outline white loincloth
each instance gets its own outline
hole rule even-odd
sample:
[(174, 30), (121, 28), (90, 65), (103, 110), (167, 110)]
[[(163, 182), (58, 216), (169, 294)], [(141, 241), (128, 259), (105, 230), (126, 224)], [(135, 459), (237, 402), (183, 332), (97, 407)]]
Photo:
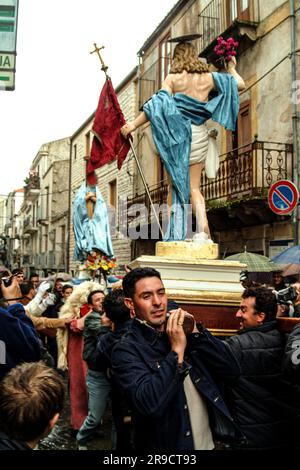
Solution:
[(201, 163), (205, 163), (205, 170), (207, 178), (215, 178), (219, 167), (219, 158), (217, 146), (215, 138), (209, 136), (207, 128), (205, 124), (197, 126), (192, 124), (191, 126), (192, 132), (192, 139), (189, 166)]

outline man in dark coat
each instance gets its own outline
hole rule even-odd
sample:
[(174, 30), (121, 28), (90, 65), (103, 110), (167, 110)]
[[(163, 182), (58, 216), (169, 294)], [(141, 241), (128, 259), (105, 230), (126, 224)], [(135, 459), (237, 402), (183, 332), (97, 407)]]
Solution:
[(227, 342), (241, 369), (241, 375), (227, 387), (228, 395), (228, 405), (233, 416), (247, 440), (245, 447), (255, 449), (268, 449), (292, 446), (299, 440), (300, 412), (300, 398), (298, 389), (285, 375), (282, 370), (282, 363), (286, 339), (284, 334), (278, 331), (276, 322), (277, 302), (275, 295), (270, 289), (263, 287), (245, 289), (236, 317), (240, 319), (240, 329), (239, 334), (230, 338)]
[[(112, 367), (115, 380), (124, 391), (132, 407), (135, 435), (135, 451), (187, 450), (214, 449), (213, 439), (216, 435), (228, 438), (235, 435), (236, 428), (214, 379), (233, 380), (239, 375), (239, 367), (227, 344), (217, 340), (206, 330), (195, 324), (193, 317), (181, 309), (173, 310), (167, 322), (167, 297), (159, 272), (151, 268), (139, 268), (131, 271), (123, 278), (124, 302), (135, 315), (130, 329), (114, 347), (112, 353)], [(192, 320), (192, 332), (186, 336), (184, 329), (184, 320), (185, 316)]]
[(294, 328), (290, 334), (287, 341), (285, 351), (283, 362), (283, 366), (284, 372), (288, 374), (291, 379), (296, 382), (300, 387), (300, 322)]
[(31, 319), (26, 314), (22, 304), (17, 303), (4, 308), (0, 308), (0, 381), (4, 376), (5, 374), (17, 365), (23, 362), (32, 362), (39, 361), (41, 357), (41, 349), (39, 339)]
[(111, 358), (114, 347), (121, 339), (131, 326), (132, 320), (130, 317), (130, 311), (124, 302), (124, 295), (122, 289), (115, 289), (105, 296), (103, 303), (103, 307), (105, 314), (111, 321), (113, 325), (113, 330), (100, 334), (97, 347), (97, 361), (101, 363), (106, 363), (107, 370), (107, 374), (110, 380), (112, 388), (112, 413), (116, 431), (116, 451), (126, 451), (133, 450), (132, 443), (131, 410), (123, 390), (118, 387), (111, 370)]

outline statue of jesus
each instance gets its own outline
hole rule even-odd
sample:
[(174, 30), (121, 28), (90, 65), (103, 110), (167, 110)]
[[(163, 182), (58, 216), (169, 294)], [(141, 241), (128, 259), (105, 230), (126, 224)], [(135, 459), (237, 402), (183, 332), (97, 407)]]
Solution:
[(193, 212), (196, 216), (197, 226), (195, 240), (206, 240), (211, 238), (207, 217), (204, 198), (200, 190), (200, 182), (202, 169), (213, 162), (205, 162), (207, 155), (213, 155), (209, 148), (209, 135), (206, 125), (207, 119), (212, 119), (228, 129), (234, 130), (239, 109), (239, 102), (238, 91), (245, 89), (245, 83), (236, 70), (236, 62), (234, 58), (226, 65), (227, 73), (210, 72), (207, 64), (197, 56), (197, 52), (192, 44), (188, 42), (181, 42), (175, 48), (170, 71), (163, 83), (161, 90), (157, 93), (144, 105), (142, 113), (133, 121), (127, 123), (120, 129), (125, 138), (140, 126), (150, 120), (154, 142), (168, 174), (169, 188), (168, 204), (171, 208), (169, 227), (164, 241), (185, 240), (187, 231), (187, 212), (186, 207), (190, 200)]

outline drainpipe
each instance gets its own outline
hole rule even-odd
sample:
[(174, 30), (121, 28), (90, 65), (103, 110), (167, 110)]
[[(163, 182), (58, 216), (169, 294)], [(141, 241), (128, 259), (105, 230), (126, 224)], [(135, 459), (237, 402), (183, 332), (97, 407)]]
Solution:
[(67, 232), (67, 247), (66, 254), (67, 252), (66, 269), (67, 273), (69, 273), (70, 267), (70, 238), (71, 222), (71, 218), (72, 190), (71, 186), (72, 180), (72, 157), (73, 159), (72, 150), (72, 138), (70, 138), (69, 160), (69, 171), (68, 192), (68, 211)]
[[(294, 97), (292, 104), (292, 118), (293, 140), (293, 181), (297, 188), (299, 187), (299, 161), (298, 128), (298, 123), (297, 102)], [(291, 33), (291, 76), (292, 86), (296, 83), (297, 79), (296, 60), (296, 30), (297, 26), (296, 21), (295, 0), (290, 0)], [(294, 243), (297, 246), (299, 242), (299, 208), (298, 205), (294, 212), (293, 217)]]

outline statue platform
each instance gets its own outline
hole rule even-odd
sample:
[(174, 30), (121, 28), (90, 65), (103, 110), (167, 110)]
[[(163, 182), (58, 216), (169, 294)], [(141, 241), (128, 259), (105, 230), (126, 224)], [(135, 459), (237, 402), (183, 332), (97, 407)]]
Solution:
[[(218, 245), (214, 244), (194, 249), (196, 243), (185, 241), (183, 242), (157, 242), (156, 256), (141, 256), (130, 263), (130, 267), (134, 268), (141, 267), (152, 267), (160, 272), (169, 299), (175, 300), (182, 308), (195, 315), (196, 320), (201, 322), (215, 334), (225, 336), (236, 333), (240, 322), (234, 317), (240, 302), (243, 289), (239, 279), (241, 270), (246, 269), (246, 265), (235, 261), (227, 261), (215, 259), (218, 252)], [(207, 253), (210, 258), (203, 259), (203, 253)]]
[[(166, 289), (168, 298), (176, 301), (180, 307), (194, 315), (197, 321), (201, 321), (212, 333), (218, 336), (229, 336), (236, 333), (239, 328), (239, 321), (235, 315), (241, 300), (241, 295), (244, 290), (240, 282), (240, 272), (248, 267), (244, 264), (236, 261), (229, 261), (216, 259), (219, 251), (216, 244), (201, 246), (191, 241), (183, 241), (181, 242), (157, 242), (156, 247), (156, 256), (141, 256), (130, 263), (130, 267), (134, 268), (141, 267), (151, 267), (159, 271)], [(282, 317), (277, 319), (279, 330), (288, 334), (300, 319)]]

